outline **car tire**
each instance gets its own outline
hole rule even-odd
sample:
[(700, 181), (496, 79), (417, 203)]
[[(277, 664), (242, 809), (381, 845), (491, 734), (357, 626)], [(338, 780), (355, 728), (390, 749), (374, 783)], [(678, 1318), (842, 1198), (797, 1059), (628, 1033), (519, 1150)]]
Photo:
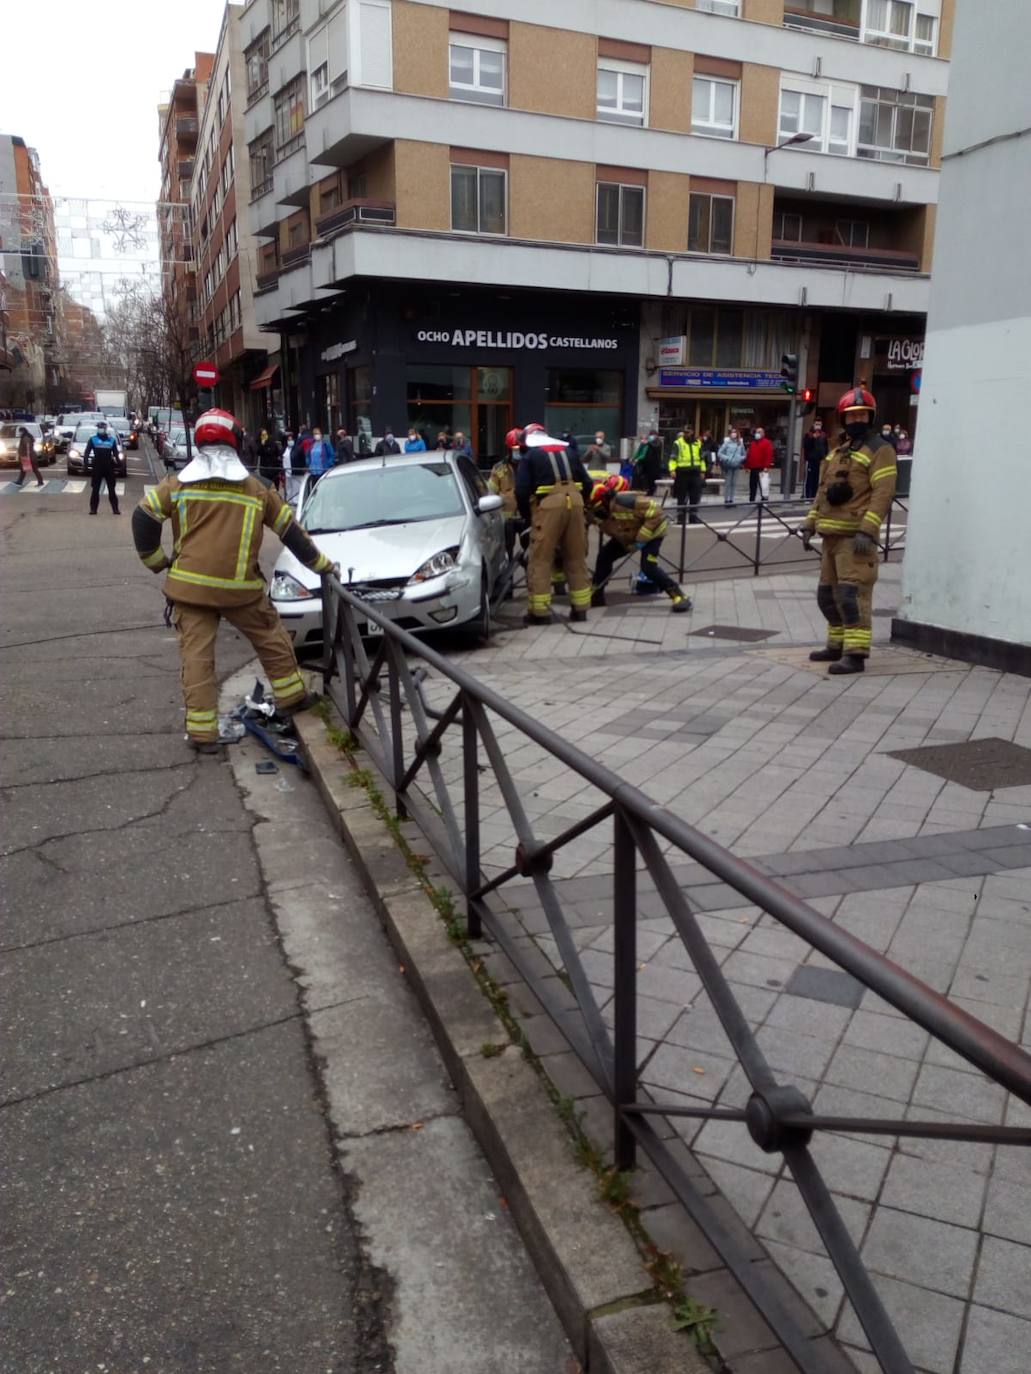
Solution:
[(494, 629), (493, 613), (488, 588), (486, 572), (484, 572), (481, 581), (481, 594), (479, 610), (474, 618), (466, 622), (462, 627), (471, 643), (478, 646), (485, 646), (490, 643)]

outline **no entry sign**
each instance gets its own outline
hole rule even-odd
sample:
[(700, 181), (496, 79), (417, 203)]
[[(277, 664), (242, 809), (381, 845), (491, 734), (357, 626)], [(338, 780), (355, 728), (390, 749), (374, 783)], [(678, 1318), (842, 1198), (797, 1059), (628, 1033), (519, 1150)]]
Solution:
[(210, 362), (200, 362), (193, 368), (193, 378), (198, 385), (204, 388), (210, 388), (216, 385), (220, 380), (220, 373), (214, 364)]

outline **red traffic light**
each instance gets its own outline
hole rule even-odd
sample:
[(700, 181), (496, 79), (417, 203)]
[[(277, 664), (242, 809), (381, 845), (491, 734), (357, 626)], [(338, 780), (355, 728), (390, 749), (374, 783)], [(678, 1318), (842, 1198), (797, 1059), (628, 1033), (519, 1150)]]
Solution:
[(808, 405), (812, 403), (814, 399), (814, 391), (810, 388), (805, 388), (801, 393), (801, 398), (804, 404)]

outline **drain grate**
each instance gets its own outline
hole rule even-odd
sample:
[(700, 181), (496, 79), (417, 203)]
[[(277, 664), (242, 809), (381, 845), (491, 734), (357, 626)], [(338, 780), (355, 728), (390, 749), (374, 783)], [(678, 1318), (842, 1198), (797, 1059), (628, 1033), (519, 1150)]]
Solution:
[(1031, 749), (995, 737), (952, 744), (927, 746), (893, 752), (888, 756), (975, 791), (990, 791), (1002, 788), (1031, 785)]
[(774, 636), (780, 632), (753, 628), (719, 625), (710, 625), (689, 631), (690, 636), (694, 637), (717, 638), (731, 641), (744, 642), (758, 642)]

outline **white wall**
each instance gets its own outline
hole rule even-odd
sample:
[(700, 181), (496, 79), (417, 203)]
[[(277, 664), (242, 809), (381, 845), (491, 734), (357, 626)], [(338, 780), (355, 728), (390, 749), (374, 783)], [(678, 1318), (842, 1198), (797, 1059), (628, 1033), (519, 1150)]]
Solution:
[[(916, 623), (1024, 645), (1031, 645), (1031, 453), (1026, 436), (1031, 392), (1031, 264), (1028, 252), (1028, 226), (1031, 222), (1031, 87), (1021, 73), (999, 86), (999, 65), (1031, 51), (1031, 7), (1026, 0), (959, 0), (922, 388), (903, 581), (902, 618)], [(988, 90), (1005, 89), (1005, 101), (985, 100)]]

